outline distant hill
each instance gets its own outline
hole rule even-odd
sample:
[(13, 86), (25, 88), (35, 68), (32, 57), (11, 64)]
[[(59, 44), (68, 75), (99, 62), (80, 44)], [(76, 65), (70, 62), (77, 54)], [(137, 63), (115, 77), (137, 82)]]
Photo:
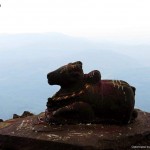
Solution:
[[(46, 106), (47, 98), (53, 95), (59, 87), (57, 86), (48, 86), (46, 77), (47, 73), (67, 63), (72, 62), (79, 60), (83, 62), (83, 68), (85, 72), (89, 72), (92, 70), (97, 69), (101, 71), (102, 77), (104, 79), (108, 78), (111, 79), (121, 79), (126, 81), (130, 83), (137, 88), (136, 97), (136, 106), (146, 111), (150, 111), (150, 94), (149, 90), (150, 80), (149, 73), (150, 75), (150, 66), (144, 66), (143, 62), (129, 55), (124, 54), (119, 51), (120, 46), (114, 50), (114, 47), (112, 43), (102, 43), (104, 42), (95, 43), (86, 39), (80, 38), (75, 38), (67, 36), (62, 34), (54, 33), (47, 33), (43, 34), (28, 34), (6, 35), (0, 35), (0, 66), (1, 70), (0, 77), (0, 111), (0, 118), (7, 119), (11, 117), (13, 113), (21, 114), (24, 110), (28, 110), (34, 113), (38, 113), (45, 110)], [(128, 50), (130, 47), (128, 45)]]

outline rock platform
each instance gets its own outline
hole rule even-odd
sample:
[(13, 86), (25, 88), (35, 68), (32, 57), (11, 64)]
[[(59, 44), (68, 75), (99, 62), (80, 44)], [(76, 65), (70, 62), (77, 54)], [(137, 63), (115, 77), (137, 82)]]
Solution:
[(150, 149), (150, 113), (144, 112), (140, 110), (136, 110), (138, 111), (138, 117), (135, 122), (127, 125), (122, 125), (96, 124), (89, 124), (67, 125), (49, 125), (42, 123), (38, 124), (37, 118), (40, 118), (44, 116), (44, 112), (38, 115), (31, 116), (24, 118), (20, 118), (8, 120), (0, 123), (0, 150), (49, 150), (47, 149), (54, 150), (110, 150), (139, 149)]

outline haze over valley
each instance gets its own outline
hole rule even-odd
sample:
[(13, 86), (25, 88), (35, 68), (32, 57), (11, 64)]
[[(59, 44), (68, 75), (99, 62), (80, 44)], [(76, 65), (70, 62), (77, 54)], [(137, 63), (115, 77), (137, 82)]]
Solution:
[(20, 114), (24, 111), (27, 110), (37, 114), (45, 110), (46, 106), (47, 98), (53, 95), (59, 88), (58, 86), (52, 86), (48, 85), (46, 76), (48, 72), (57, 69), (57, 68), (70, 62), (78, 61), (79, 60), (83, 62), (83, 67), (85, 74), (95, 69), (100, 70), (103, 79), (125, 80), (132, 85), (136, 87), (136, 107), (146, 111), (150, 111), (150, 94), (149, 90), (150, 80), (150, 62), (149, 58), (150, 54), (150, 45), (143, 43), (133, 43), (117, 42), (98, 40), (95, 42), (89, 39), (83, 38), (79, 38), (68, 36), (63, 34), (55, 33), (44, 33), (42, 34), (8, 34), (0, 35), (0, 66), (1, 70), (0, 77), (0, 111), (0, 118), (5, 119), (11, 118), (14, 113)]

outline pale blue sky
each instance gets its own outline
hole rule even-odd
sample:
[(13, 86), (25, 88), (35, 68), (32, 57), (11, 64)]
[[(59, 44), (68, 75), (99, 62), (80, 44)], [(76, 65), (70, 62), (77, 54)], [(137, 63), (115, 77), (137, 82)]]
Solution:
[(150, 37), (150, 1), (148, 0), (1, 0), (0, 15), (0, 33), (33, 33), (54, 32), (58, 32), (66, 34), (73, 36), (93, 38), (112, 38), (140, 39), (149, 41)]

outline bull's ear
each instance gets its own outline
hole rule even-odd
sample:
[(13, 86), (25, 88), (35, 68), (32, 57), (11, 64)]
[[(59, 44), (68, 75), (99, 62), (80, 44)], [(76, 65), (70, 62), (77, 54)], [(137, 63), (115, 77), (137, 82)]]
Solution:
[(82, 62), (80, 61), (75, 62), (79, 64), (82, 65)]
[(77, 61), (76, 64), (80, 65), (82, 69), (82, 62), (81, 61)]
[(81, 61), (77, 61), (75, 62), (74, 63), (74, 64), (78, 64), (82, 66), (82, 62)]

